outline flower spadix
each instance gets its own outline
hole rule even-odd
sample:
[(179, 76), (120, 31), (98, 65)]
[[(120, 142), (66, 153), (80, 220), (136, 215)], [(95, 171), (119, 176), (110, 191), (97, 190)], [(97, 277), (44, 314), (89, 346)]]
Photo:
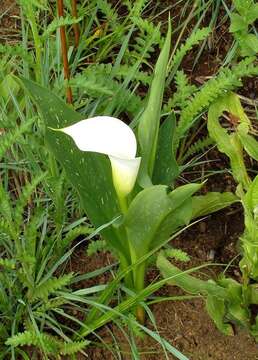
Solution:
[(134, 133), (128, 125), (116, 118), (105, 116), (99, 116), (83, 120), (71, 126), (59, 130), (71, 136), (79, 149), (83, 151), (95, 152), (108, 155), (111, 162), (113, 181), (118, 196), (124, 198), (131, 192), (134, 186), (138, 172), (141, 158), (136, 158), (137, 144)]

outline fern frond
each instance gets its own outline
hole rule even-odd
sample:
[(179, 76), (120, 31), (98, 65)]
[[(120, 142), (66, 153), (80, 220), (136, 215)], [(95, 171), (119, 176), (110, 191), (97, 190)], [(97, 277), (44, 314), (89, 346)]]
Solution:
[(93, 71), (89, 76), (89, 71), (87, 71), (87, 76), (85, 73), (81, 74), (79, 74), (75, 77), (69, 81), (69, 85), (73, 88), (77, 88), (86, 92), (86, 94), (90, 95), (92, 97), (99, 97), (99, 95), (105, 95), (112, 96), (113, 94), (112, 90), (111, 90), (109, 85), (106, 83), (105, 79), (97, 79)]
[(132, 22), (136, 25), (139, 30), (141, 34), (144, 34), (150, 38), (152, 38), (153, 45), (154, 44), (158, 44), (160, 48), (161, 48), (163, 44), (163, 40), (159, 27), (158, 28), (156, 24), (154, 24), (147, 19), (144, 19), (140, 17), (132, 16), (134, 17), (131, 17)]
[(67, 16), (65, 17), (58, 17), (53, 20), (47, 27), (41, 36), (42, 36), (43, 39), (45, 39), (62, 26), (67, 26), (72, 25), (78, 23), (82, 20), (82, 17), (76, 18), (72, 18), (71, 16)]
[(23, 46), (16, 44), (17, 45), (0, 44), (0, 54), (4, 54), (5, 56), (12, 57), (18, 57), (24, 60), (30, 64), (32, 63), (32, 55), (26, 51), (26, 50)]
[(119, 113), (124, 111), (133, 115), (136, 115), (142, 107), (143, 105), (141, 98), (134, 93), (132, 93), (129, 89), (125, 89), (121, 87), (121, 85), (117, 83), (118, 84), (114, 84), (114, 90), (116, 90), (115, 95), (115, 100), (113, 104), (114, 109), (119, 109)]
[(123, 320), (124, 325), (129, 327), (130, 329), (134, 334), (137, 338), (141, 338), (143, 339), (145, 335), (144, 331), (140, 328), (137, 322), (137, 321), (136, 317), (132, 314), (128, 314), (127, 318)]
[(22, 346), (34, 346), (42, 349), (45, 353), (53, 355), (71, 355), (76, 353), (81, 350), (90, 343), (86, 340), (75, 342), (64, 342), (59, 340), (55, 337), (45, 333), (41, 333), (37, 334), (34, 330), (27, 330), (17, 334), (13, 336), (8, 338), (4, 344), (15, 347)]
[(44, 315), (47, 311), (59, 308), (63, 305), (65, 305), (68, 301), (66, 299), (62, 298), (55, 298), (48, 301), (39, 307), (37, 308), (36, 312), (39, 314)]
[(226, 92), (230, 91), (242, 85), (241, 78), (247, 76), (252, 76), (258, 74), (258, 67), (252, 64), (253, 60), (252, 58), (247, 58), (242, 61), (232, 69), (223, 69), (216, 78), (210, 80), (194, 95), (193, 99), (189, 100), (186, 107), (182, 110), (180, 118), (178, 123), (177, 130), (177, 134), (178, 138), (184, 137), (184, 135), (193, 124), (195, 121), (197, 116), (206, 108), (216, 99), (221, 96)]
[(53, 277), (47, 280), (46, 281), (39, 285), (33, 290), (32, 299), (46, 299), (49, 295), (62, 288), (69, 284), (71, 280), (73, 277), (73, 273), (69, 273), (59, 277), (60, 278)]
[[(34, 212), (33, 215), (30, 216), (29, 220), (24, 227), (24, 234), (23, 232), (24, 244), (23, 248), (25, 253), (23, 256), (22, 261), (22, 265), (28, 267), (26, 272), (27, 276), (29, 274), (31, 274), (32, 278), (35, 270), (36, 260), (36, 249), (39, 227), (41, 225), (43, 216), (44, 216), (45, 210), (41, 207), (37, 207)], [(28, 263), (26, 263), (26, 259), (28, 259)]]
[[(141, 59), (142, 62), (148, 63), (148, 59), (152, 58), (151, 57), (151, 55), (155, 50), (155, 44), (154, 40), (155, 36), (154, 34), (151, 38), (149, 34), (142, 33), (140, 36), (136, 36), (134, 39), (135, 43), (131, 45), (132, 49), (130, 52), (130, 56), (129, 60), (130, 64), (133, 64), (140, 59)], [(156, 28), (156, 31), (158, 31), (158, 28)]]
[(87, 251), (87, 255), (90, 256), (91, 256), (99, 252), (107, 251), (108, 247), (106, 241), (104, 240), (92, 240), (88, 246)]
[(207, 137), (199, 139), (189, 147), (181, 159), (182, 164), (187, 158), (188, 158), (198, 153), (202, 153), (203, 152), (209, 147), (214, 144), (214, 142), (208, 135)]
[(180, 249), (173, 248), (169, 248), (164, 250), (163, 251), (164, 255), (169, 258), (174, 258), (174, 259), (182, 262), (186, 262), (190, 261), (190, 258), (188, 254)]
[[(0, 219), (0, 234), (3, 235), (3, 234), (9, 236), (11, 239), (14, 234), (14, 232), (13, 223), (10, 227), (10, 223), (3, 219)], [(0, 198), (1, 200), (1, 196), (0, 194)], [(0, 205), (1, 207), (2, 205), (2, 204)], [(0, 192), (1, 194), (1, 189)]]
[(134, 0), (133, 3), (134, 4), (130, 16), (137, 17), (141, 17), (141, 15), (144, 9), (148, 2), (148, 0)]
[(189, 36), (184, 44), (182, 44), (173, 57), (171, 62), (169, 66), (169, 69), (173, 71), (173, 75), (176, 72), (184, 57), (187, 53), (189, 51), (196, 45), (201, 41), (203, 41), (209, 34), (211, 30), (212, 29), (204, 27), (206, 28), (198, 29)]
[(40, 182), (45, 178), (46, 174), (47, 173), (41, 173), (33, 178), (31, 182), (27, 182), (25, 186), (22, 187), (22, 189), (21, 194), (19, 198), (16, 202), (16, 204), (14, 212), (14, 220), (18, 227), (22, 224), (23, 220), (23, 215), (24, 209), (28, 202), (29, 202), (30, 198)]
[(183, 71), (177, 71), (176, 75), (175, 76), (175, 82), (177, 87), (177, 91), (174, 93), (173, 97), (169, 99), (167, 105), (164, 106), (163, 111), (164, 113), (168, 113), (172, 111), (173, 109), (177, 107), (182, 109), (186, 106), (187, 102), (197, 89), (195, 85), (192, 85), (188, 83), (188, 81), (187, 77)]
[(75, 354), (84, 349), (90, 342), (91, 341), (84, 340), (83, 341), (71, 342), (67, 342), (63, 343), (63, 344), (60, 350), (60, 354), (63, 355), (70, 355)]
[[(147, 72), (139, 71), (134, 71), (132, 82), (140, 82), (145, 85), (150, 85), (152, 80), (152, 75), (148, 74)], [(115, 78), (119, 80), (124, 79), (125, 79), (132, 70), (132, 66), (129, 66), (125, 64), (124, 65), (120, 65), (115, 74)]]
[(98, 6), (98, 7), (105, 16), (107, 21), (111, 26), (112, 30), (113, 29), (118, 25), (118, 19), (119, 17), (117, 12), (116, 11), (110, 4), (107, 0), (98, 0), (97, 4)]
[(9, 195), (7, 191), (4, 187), (2, 183), (0, 181), (0, 215), (1, 213), (3, 217), (7, 224), (9, 224), (11, 227), (13, 224), (13, 210), (11, 205), (11, 201)]
[(37, 334), (37, 333), (33, 331), (27, 330), (27, 331), (20, 333), (17, 334), (7, 339), (8, 340), (4, 343), (7, 345), (15, 347), (21, 346), (25, 346), (25, 345), (29, 346), (33, 345), (40, 348), (41, 349), (45, 352), (49, 354), (53, 354), (58, 355), (60, 346), (60, 342), (54, 338), (54, 337), (44, 333), (41, 333)]
[(14, 259), (0, 258), (0, 266), (4, 268), (9, 270), (13, 270), (15, 269), (16, 261)]
[(7, 150), (24, 134), (30, 130), (31, 126), (35, 121), (35, 118), (30, 118), (32, 119), (27, 120), (20, 125), (21, 126), (16, 126), (14, 130), (11, 130), (0, 135), (1, 139), (0, 144), (0, 158), (2, 158)]
[(70, 245), (74, 240), (80, 236), (87, 236), (93, 232), (94, 230), (94, 228), (86, 226), (77, 226), (69, 231), (62, 240), (62, 248), (64, 248), (64, 249)]
[(46, 10), (46, 2), (43, 0), (19, 0), (19, 4), (24, 8), (25, 14), (28, 9), (28, 8), (33, 7), (37, 8), (41, 10)]

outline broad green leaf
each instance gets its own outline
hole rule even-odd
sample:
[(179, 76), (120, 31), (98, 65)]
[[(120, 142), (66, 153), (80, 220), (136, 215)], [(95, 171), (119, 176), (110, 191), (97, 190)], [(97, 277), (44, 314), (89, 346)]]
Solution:
[(212, 319), (219, 330), (224, 334), (229, 336), (230, 335), (234, 335), (233, 329), (231, 325), (227, 323), (225, 323), (225, 318), (226, 310), (225, 301), (222, 299), (218, 297), (210, 295), (207, 296), (206, 305), (206, 309), (208, 313)]
[(256, 35), (254, 34), (242, 34), (237, 37), (241, 48), (241, 56), (253, 56), (257, 54), (258, 52), (258, 39)]
[(252, 24), (256, 20), (258, 19), (258, 3), (254, 4), (253, 4), (247, 13), (246, 18), (246, 22), (247, 20), (248, 24)]
[(253, 136), (240, 132), (238, 132), (242, 145), (250, 157), (251, 157), (257, 161), (258, 161), (258, 143)]
[(169, 26), (165, 42), (155, 67), (153, 80), (150, 88), (149, 97), (146, 108), (143, 113), (139, 121), (138, 130), (138, 138), (141, 150), (142, 161), (139, 176), (139, 184), (143, 187), (152, 186), (152, 177), (155, 161), (157, 148), (160, 118), (161, 108), (163, 99), (163, 95), (170, 49), (171, 35), (171, 26), (169, 21)]
[(242, 146), (237, 133), (228, 134), (227, 130), (223, 128), (220, 124), (219, 119), (223, 114), (223, 112), (227, 112), (232, 115), (241, 122), (242, 126), (249, 128), (250, 122), (244, 112), (239, 99), (237, 95), (231, 93), (226, 96), (220, 98), (210, 106), (208, 117), (208, 130), (211, 137), (217, 144), (219, 151), (223, 152), (229, 157), (233, 175), (237, 182), (243, 184), (244, 188), (248, 188), (250, 181), (246, 169), (243, 156), (243, 151)]
[(248, 29), (248, 25), (242, 16), (238, 15), (240, 14), (232, 13), (230, 17), (231, 23), (229, 31), (232, 32), (234, 32), (246, 30)]
[(153, 177), (153, 183), (158, 184), (171, 185), (175, 179), (179, 174), (180, 170), (173, 152), (173, 143), (174, 133), (176, 122), (175, 118), (174, 113), (172, 116), (167, 118), (160, 127), (155, 165)]
[(239, 201), (238, 197), (232, 193), (230, 192), (218, 193), (220, 192), (210, 192), (205, 195), (195, 196), (192, 197), (192, 217), (195, 218), (202, 216), (204, 216), (222, 209), (238, 201)]
[(252, 182), (245, 196), (245, 200), (247, 204), (247, 205), (252, 211), (256, 211), (254, 210), (257, 209), (258, 205), (258, 175), (257, 175)]
[(192, 294), (213, 295), (219, 297), (223, 300), (226, 296), (226, 290), (211, 280), (207, 281), (202, 280), (195, 277), (184, 272), (172, 264), (164, 255), (162, 251), (158, 254), (157, 262), (157, 266), (161, 273), (164, 278), (174, 277), (172, 279), (168, 280), (168, 284), (173, 285), (179, 286), (181, 288), (185, 291)]
[[(125, 217), (125, 225), (129, 241), (132, 244), (137, 257), (142, 256), (152, 248), (154, 243), (156, 246), (167, 238), (168, 238), (175, 224), (171, 223), (171, 226), (165, 222), (166, 218), (176, 210), (197, 191), (201, 188), (201, 184), (188, 184), (178, 188), (171, 192), (168, 192), (168, 187), (163, 185), (156, 185), (145, 189), (136, 196), (132, 202)], [(190, 205), (190, 213), (191, 215), (191, 203)], [(185, 218), (185, 213), (181, 215)], [(165, 224), (165, 229), (161, 227)], [(182, 219), (179, 225), (182, 225)]]
[(243, 16), (245, 16), (253, 5), (254, 5), (254, 1), (252, 0), (233, 0), (233, 3), (237, 11)]
[[(46, 143), (52, 153), (64, 168), (68, 178), (77, 191), (81, 200), (82, 205), (88, 217), (96, 228), (109, 222), (120, 213), (112, 180), (111, 167), (109, 161), (104, 155), (80, 151), (71, 138), (61, 132), (57, 132), (49, 129), (48, 127), (55, 128), (63, 128), (83, 119), (83, 116), (75, 111), (54, 94), (33, 82), (23, 78), (21, 80), (24, 86), (34, 100), (42, 115), (46, 128)], [(125, 254), (127, 253), (126, 243), (118, 228), (109, 227), (102, 231), (104, 236), (112, 246)]]
[(222, 277), (218, 282), (218, 284), (224, 287), (227, 291), (227, 318), (236, 322), (243, 326), (248, 326), (249, 322), (250, 314), (248, 309), (249, 301), (250, 300), (246, 301), (248, 297), (243, 296), (244, 292), (246, 289), (245, 287), (243, 288), (242, 284), (238, 283), (235, 279)]

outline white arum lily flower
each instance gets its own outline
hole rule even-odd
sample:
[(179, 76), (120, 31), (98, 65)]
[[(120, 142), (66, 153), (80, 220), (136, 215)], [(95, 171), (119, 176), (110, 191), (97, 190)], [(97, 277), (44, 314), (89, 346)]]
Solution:
[(83, 151), (95, 152), (108, 155), (111, 162), (112, 169), (113, 183), (119, 198), (124, 198), (133, 190), (139, 169), (141, 159), (140, 157), (136, 158), (137, 144), (134, 133), (130, 127), (120, 120), (116, 118), (105, 116), (99, 116), (83, 120), (71, 126), (59, 130), (71, 136), (79, 149)]

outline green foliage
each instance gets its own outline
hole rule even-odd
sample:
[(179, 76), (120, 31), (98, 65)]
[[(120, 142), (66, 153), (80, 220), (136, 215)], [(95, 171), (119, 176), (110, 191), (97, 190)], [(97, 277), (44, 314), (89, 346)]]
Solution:
[(58, 356), (59, 355), (70, 355), (75, 354), (79, 351), (86, 347), (90, 343), (86, 340), (78, 342), (62, 342), (57, 338), (46, 333), (38, 333), (31, 331), (26, 331), (9, 338), (6, 342), (6, 345), (9, 345), (15, 347), (28, 345), (29, 346), (33, 345), (41, 349), (44, 353)]
[(189, 51), (196, 45), (201, 41), (202, 41), (207, 38), (211, 30), (208, 28), (203, 28), (201, 29), (197, 29), (196, 31), (192, 32), (185, 42), (185, 43), (180, 46), (175, 53), (169, 65), (169, 70), (172, 71), (168, 79), (169, 84), (178, 69), (183, 59), (187, 53)]
[(194, 142), (186, 151), (181, 159), (181, 162), (184, 163), (184, 161), (190, 157), (194, 156), (196, 154), (200, 153), (204, 153), (207, 148), (208, 148), (215, 143), (214, 142), (208, 135), (207, 137), (201, 138)]
[(160, 127), (159, 132), (157, 148), (153, 178), (153, 184), (162, 184), (166, 185), (173, 186), (175, 180), (179, 174), (180, 170), (178, 165), (174, 154), (173, 147), (176, 125), (176, 120), (174, 114), (170, 115), (166, 119)]
[(163, 107), (163, 111), (164, 113), (168, 113), (172, 111), (173, 109), (177, 108), (184, 109), (185, 105), (186, 107), (189, 101), (190, 101), (191, 97), (197, 89), (195, 85), (190, 85), (186, 76), (184, 72), (182, 71), (177, 71), (176, 75), (175, 76), (175, 82), (177, 89), (173, 96), (168, 100), (167, 104)]
[(38, 299), (46, 299), (53, 293), (57, 290), (59, 290), (64, 287), (70, 283), (73, 277), (73, 273), (71, 273), (58, 277), (59, 278), (53, 277), (52, 277), (36, 286), (32, 291), (32, 294), (27, 295), (33, 300)]
[(14, 144), (15, 144), (18, 139), (20, 140), (24, 134), (28, 132), (31, 128), (32, 124), (35, 122), (35, 118), (32, 118), (27, 120), (19, 126), (16, 126), (15, 129), (5, 132), (4, 133), (0, 135), (1, 136), (0, 151), (0, 158), (2, 158), (7, 150)]
[(97, 5), (100, 10), (105, 16), (107, 21), (111, 26), (112, 30), (113, 29), (118, 25), (118, 20), (119, 16), (114, 8), (107, 0), (98, 0), (97, 3)]
[(13, 270), (15, 269), (16, 261), (14, 259), (0, 258), (0, 266), (4, 268), (4, 269)]
[(258, 52), (258, 43), (257, 34), (250, 33), (250, 26), (255, 24), (255, 22), (258, 18), (258, 4), (251, 0), (233, 0), (235, 7), (235, 12), (232, 13), (230, 17), (231, 19), (230, 32), (232, 32), (234, 36), (238, 43), (240, 51), (240, 55), (244, 57), (247, 56), (255, 56)]
[(166, 72), (169, 55), (171, 38), (171, 27), (169, 27), (166, 39), (156, 65), (153, 79), (149, 95), (148, 103), (139, 121), (138, 132), (138, 138), (141, 150), (142, 157), (138, 183), (143, 187), (146, 187), (152, 184), (151, 180), (153, 172), (155, 161), (158, 139), (160, 116), (164, 89), (166, 76)]
[(213, 102), (221, 96), (233, 89), (242, 85), (241, 78), (248, 76), (253, 76), (258, 74), (258, 67), (253, 64), (253, 58), (247, 58), (241, 62), (231, 69), (225, 69), (221, 70), (218, 76), (210, 80), (197, 92), (195, 94), (192, 99), (187, 101), (186, 107), (182, 110), (178, 124), (177, 129), (177, 135), (178, 139), (182, 138), (194, 123), (196, 120), (199, 114)]
[(56, 18), (47, 26), (42, 35), (43, 40), (47, 38), (61, 26), (67, 26), (72, 25), (78, 23), (82, 20), (82, 17), (76, 18), (76, 19), (69, 16), (64, 17)]
[(99, 252), (102, 252), (107, 250), (108, 248), (107, 244), (105, 240), (95, 240), (91, 241), (87, 248), (87, 255), (90, 256), (91, 256)]
[(188, 254), (180, 249), (172, 248), (166, 248), (163, 252), (164, 256), (168, 258), (172, 258), (178, 261), (185, 262), (191, 261), (190, 260), (190, 258)]
[[(242, 273), (242, 283), (238, 282), (223, 275), (215, 281), (206, 281), (198, 279), (178, 269), (167, 260), (165, 253), (160, 253), (157, 262), (163, 276), (168, 279), (169, 284), (175, 285), (192, 294), (202, 294), (206, 299), (206, 309), (220, 331), (227, 335), (233, 334), (232, 323), (245, 327), (257, 337), (257, 327), (252, 325), (250, 306), (258, 303), (257, 284), (252, 284), (250, 277), (257, 282), (258, 276), (257, 245), (258, 223), (257, 219), (258, 189), (258, 176), (251, 180), (246, 169), (243, 151), (246, 150), (248, 154), (256, 158), (257, 141), (249, 133), (252, 129), (252, 125), (244, 111), (237, 95), (230, 93), (220, 98), (210, 106), (208, 118), (208, 129), (210, 135), (216, 143), (219, 150), (229, 157), (233, 176), (238, 183), (236, 195), (226, 193), (222, 194), (211, 193), (203, 196), (193, 197), (192, 204), (194, 217), (206, 215), (206, 211), (218, 210), (222, 203), (221, 198), (225, 202), (231, 203), (237, 201), (241, 201), (244, 209), (245, 225), (245, 231), (241, 237), (242, 249), (242, 258), (240, 262), (240, 266)], [(219, 120), (226, 113), (233, 126), (230, 132), (222, 126)]]

